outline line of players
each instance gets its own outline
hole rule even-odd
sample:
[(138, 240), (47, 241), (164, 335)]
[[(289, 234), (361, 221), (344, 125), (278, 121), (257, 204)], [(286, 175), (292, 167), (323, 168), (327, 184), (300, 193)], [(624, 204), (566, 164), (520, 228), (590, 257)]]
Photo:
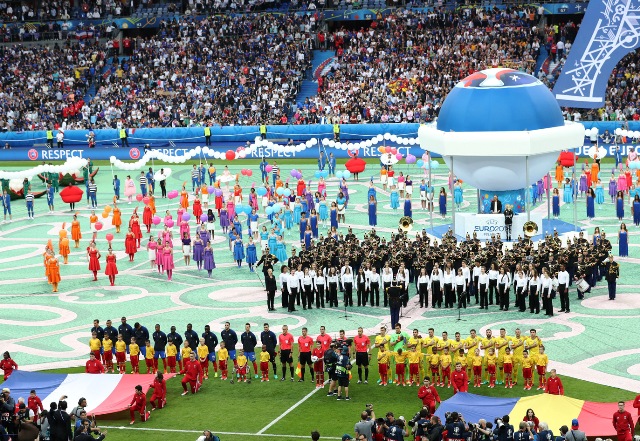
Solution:
[[(306, 368), (318, 388), (324, 385), (323, 357), (333, 341), (324, 326), (320, 326), (320, 333), (315, 339), (308, 335), (308, 328), (302, 328), (302, 334), (296, 339), (285, 324), (277, 337), (266, 322), (260, 335), (261, 349), (256, 358), (257, 338), (247, 323), (240, 339), (227, 321), (220, 334), (221, 342), (208, 324), (200, 337), (188, 323), (183, 339), (173, 325), (168, 336), (156, 325), (152, 336), (153, 346), (145, 328), (137, 322), (132, 329), (134, 335), (130, 337), (130, 344), (126, 346), (127, 318), (123, 317), (121, 326), (116, 330), (108, 320), (106, 329), (100, 328), (99, 321), (95, 319), (90, 342), (91, 354), (98, 360), (102, 359), (106, 367), (101, 370), (114, 372), (113, 355), (116, 360), (119, 372), (124, 374), (127, 351), (134, 373), (140, 372), (139, 357), (143, 357), (148, 373), (157, 373), (161, 359), (164, 372), (184, 372), (184, 362), (194, 353), (202, 372), (198, 380), (208, 379), (210, 363), (217, 379), (219, 370), (223, 381), (229, 378), (229, 361), (233, 362), (233, 373), (242, 381), (250, 381), (250, 361), (255, 378), (264, 382), (269, 381), (269, 363), (272, 367), (274, 379), (279, 379), (275, 360), (278, 353), (281, 366), (281, 382), (287, 379), (287, 366), (291, 381), (295, 381), (293, 351), (294, 343), (298, 344), (299, 382), (304, 382)], [(451, 387), (451, 366), (460, 363), (475, 388), (487, 383), (490, 388), (504, 384), (507, 389), (517, 385), (517, 373), (522, 369), (525, 389), (532, 389), (534, 369), (538, 374), (538, 390), (545, 390), (548, 361), (543, 344), (535, 329), (531, 329), (528, 337), (522, 335), (520, 329), (515, 329), (515, 336), (508, 336), (504, 328), (500, 329), (498, 337), (488, 328), (483, 339), (472, 329), (464, 340), (458, 331), (451, 340), (445, 330), (439, 338), (431, 327), (424, 338), (415, 328), (410, 337), (398, 323), (391, 334), (382, 326), (373, 344), (360, 327), (355, 337), (348, 339), (342, 329), (335, 341), (338, 347), (347, 347), (350, 352), (355, 350), (355, 362), (358, 372), (358, 383), (368, 383), (371, 350), (378, 349), (377, 357), (382, 385), (391, 384), (391, 360), (395, 365), (396, 385), (419, 385), (424, 374), (430, 372), (433, 384), (442, 387)], [(88, 361), (87, 372), (100, 373), (100, 367), (91, 367)], [(240, 342), (243, 348), (236, 353), (236, 345)], [(116, 339), (113, 344), (111, 336), (115, 333)], [(409, 364), (409, 378), (405, 373)]]

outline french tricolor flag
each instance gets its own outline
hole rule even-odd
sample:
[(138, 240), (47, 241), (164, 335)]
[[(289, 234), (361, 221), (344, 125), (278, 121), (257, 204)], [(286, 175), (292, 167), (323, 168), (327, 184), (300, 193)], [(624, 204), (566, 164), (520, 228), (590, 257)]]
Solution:
[[(2, 386), (10, 389), (11, 395), (16, 401), (20, 397), (27, 399), (32, 388), (41, 399), (44, 407), (48, 409), (51, 402), (58, 402), (62, 396), (67, 396), (68, 412), (77, 405), (79, 399), (83, 397), (87, 399), (87, 414), (103, 415), (126, 410), (131, 401), (136, 385), (141, 385), (145, 394), (154, 380), (155, 375), (147, 374), (59, 374), (31, 372), (16, 370)], [(166, 379), (176, 374), (166, 374)]]

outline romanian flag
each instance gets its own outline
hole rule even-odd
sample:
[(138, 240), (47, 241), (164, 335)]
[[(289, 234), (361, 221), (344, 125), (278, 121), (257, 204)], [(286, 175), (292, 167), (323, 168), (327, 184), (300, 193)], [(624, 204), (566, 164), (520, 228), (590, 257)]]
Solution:
[[(10, 389), (12, 397), (28, 397), (31, 389), (35, 389), (43, 403), (58, 402), (61, 396), (66, 395), (69, 410), (77, 405), (79, 398), (83, 397), (87, 399), (87, 408), (88, 414), (103, 415), (126, 410), (134, 393), (135, 385), (141, 385), (145, 394), (154, 380), (155, 374), (127, 374), (123, 375), (109, 374), (59, 374), (32, 372), (15, 370), (10, 377), (2, 386)], [(170, 378), (176, 374), (165, 374), (164, 379)]]
[[(617, 403), (602, 403), (585, 401), (563, 396), (544, 394), (520, 398), (505, 398), (489, 397), (466, 393), (457, 393), (451, 398), (441, 403), (435, 414), (444, 421), (446, 412), (456, 412), (461, 413), (466, 421), (476, 423), (480, 418), (492, 422), (495, 418), (509, 415), (510, 423), (517, 431), (519, 422), (522, 421), (528, 409), (533, 409), (537, 418), (542, 422), (546, 422), (555, 435), (559, 433), (559, 428), (564, 425), (570, 428), (573, 419), (578, 419), (580, 430), (584, 431), (588, 437), (617, 435), (611, 423), (613, 414), (618, 410)], [(625, 402), (625, 409), (635, 415), (633, 401)]]

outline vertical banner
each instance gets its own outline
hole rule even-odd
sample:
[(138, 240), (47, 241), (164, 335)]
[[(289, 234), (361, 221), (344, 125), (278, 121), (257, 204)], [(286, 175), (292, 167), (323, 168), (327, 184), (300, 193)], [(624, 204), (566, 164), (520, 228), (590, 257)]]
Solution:
[(575, 41), (553, 91), (556, 98), (561, 106), (576, 108), (599, 108), (604, 106), (606, 89), (609, 77), (618, 62), (626, 55), (640, 46), (640, 0), (592, 0), (589, 4)]

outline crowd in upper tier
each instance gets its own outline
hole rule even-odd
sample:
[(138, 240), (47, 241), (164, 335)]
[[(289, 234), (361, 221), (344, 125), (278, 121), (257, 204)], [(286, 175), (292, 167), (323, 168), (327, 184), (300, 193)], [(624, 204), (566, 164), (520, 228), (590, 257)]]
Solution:
[[(206, 124), (234, 125), (403, 122), (432, 121), (449, 90), (461, 79), (477, 70), (501, 65), (535, 74), (551, 87), (556, 79), (578, 30), (572, 21), (560, 26), (539, 27), (540, 10), (525, 7), (505, 10), (471, 10), (425, 12), (399, 10), (387, 17), (378, 17), (367, 28), (339, 27), (328, 30), (321, 13), (293, 14), (248, 14), (233, 16), (215, 15), (199, 19), (184, 16), (163, 22), (154, 36), (113, 39), (111, 29), (94, 30), (108, 40), (63, 38), (52, 47), (12, 45), (0, 48), (0, 131), (16, 131), (63, 127), (67, 129), (82, 128), (184, 126)], [(624, 58), (610, 80), (608, 103), (602, 110), (580, 113), (567, 108), (566, 115), (574, 119), (638, 119), (637, 104), (638, 94), (637, 53)], [(335, 51), (334, 59), (312, 72), (313, 48)], [(303, 79), (317, 79), (317, 92), (311, 96), (299, 95)], [(537, 67), (548, 52), (550, 62)]]

